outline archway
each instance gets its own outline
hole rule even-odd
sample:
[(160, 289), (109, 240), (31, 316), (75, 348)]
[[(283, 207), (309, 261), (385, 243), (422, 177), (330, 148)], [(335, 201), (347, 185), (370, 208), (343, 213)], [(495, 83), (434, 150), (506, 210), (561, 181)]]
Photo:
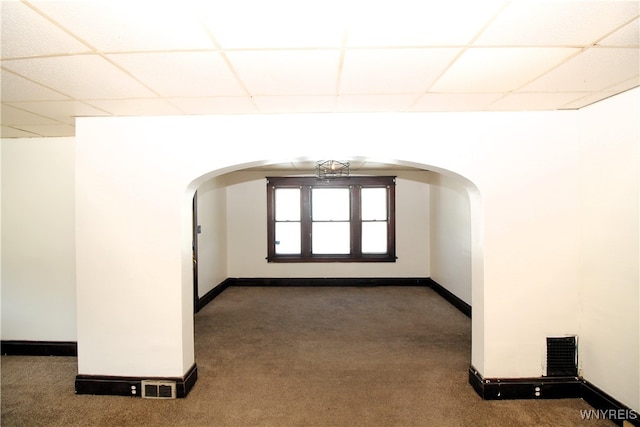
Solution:
[[(457, 191), (463, 190), (468, 201), (469, 217), (468, 275), (470, 299), (469, 304), (473, 306), (472, 329), (472, 345), (471, 364), (475, 367), (482, 367), (484, 363), (483, 343), (484, 339), (483, 308), (483, 257), (482, 234), (482, 203), (479, 190), (470, 180), (452, 171), (432, 165), (400, 160), (381, 159), (369, 159), (356, 157), (341, 160), (358, 161), (365, 160), (383, 164), (391, 168), (411, 168), (439, 177), (446, 177), (444, 186), (454, 182)], [(189, 184), (186, 194), (186, 199), (190, 201), (195, 191), (203, 184), (232, 172), (243, 171), (256, 167), (267, 166), (285, 162), (295, 162), (309, 160), (306, 158), (264, 160), (248, 163), (240, 164), (212, 171), (196, 178)], [(191, 206), (189, 201), (189, 205), (185, 207), (185, 216), (191, 218)], [(185, 241), (187, 250), (182, 252), (190, 253), (191, 247), (191, 241)], [(190, 278), (183, 282), (183, 286), (192, 286), (193, 282)], [(182, 264), (191, 267), (190, 257)], [(185, 230), (191, 230), (189, 225)], [(257, 245), (262, 246), (261, 240)]]

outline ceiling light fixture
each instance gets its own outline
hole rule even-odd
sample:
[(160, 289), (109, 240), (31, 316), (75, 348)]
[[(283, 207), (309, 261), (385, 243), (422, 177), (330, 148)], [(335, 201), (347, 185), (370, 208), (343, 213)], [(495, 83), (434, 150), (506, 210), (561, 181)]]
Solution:
[(350, 164), (349, 162), (345, 162), (334, 160), (322, 160), (317, 162), (316, 166), (317, 178), (322, 179), (342, 177), (348, 177)]

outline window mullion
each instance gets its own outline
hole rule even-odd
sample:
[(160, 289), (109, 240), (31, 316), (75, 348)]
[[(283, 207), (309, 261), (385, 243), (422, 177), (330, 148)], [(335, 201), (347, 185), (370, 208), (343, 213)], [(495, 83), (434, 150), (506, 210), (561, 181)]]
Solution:
[(360, 192), (361, 186), (357, 185), (350, 185), (351, 207), (350, 221), (351, 237), (351, 257), (358, 257), (362, 256), (362, 228), (361, 213)]
[(275, 248), (275, 186), (271, 186), (267, 181), (268, 198), (267, 196), (267, 215), (268, 219), (267, 236), (267, 242), (268, 246), (267, 257), (268, 259), (272, 259), (276, 255)]
[[(387, 250), (389, 257), (396, 260), (395, 241), (395, 185), (387, 185), (387, 204), (388, 202), (387, 211)], [(394, 181), (395, 184), (395, 178)]]
[(312, 236), (311, 191), (312, 186), (302, 186), (301, 189), (301, 255), (304, 257), (310, 257), (312, 252), (312, 241), (311, 243)]

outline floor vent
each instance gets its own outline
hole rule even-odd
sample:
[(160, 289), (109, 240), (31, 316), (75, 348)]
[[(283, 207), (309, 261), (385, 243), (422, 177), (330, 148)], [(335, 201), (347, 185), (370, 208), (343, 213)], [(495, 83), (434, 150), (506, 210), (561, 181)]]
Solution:
[(577, 377), (577, 336), (568, 336), (566, 337), (547, 337), (547, 376), (553, 377), (566, 376)]
[(176, 399), (176, 381), (143, 380), (142, 379), (141, 385), (143, 398), (164, 399)]

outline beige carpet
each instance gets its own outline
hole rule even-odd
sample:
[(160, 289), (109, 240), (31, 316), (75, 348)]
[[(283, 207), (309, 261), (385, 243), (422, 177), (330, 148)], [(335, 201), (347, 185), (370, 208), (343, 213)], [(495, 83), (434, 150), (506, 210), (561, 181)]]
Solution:
[(470, 320), (427, 287), (231, 287), (196, 315), (196, 358), (199, 379), (187, 399), (157, 400), (127, 397), (74, 395), (74, 380), (77, 370), (77, 358), (2, 356), (2, 426), (451, 426), (558, 426), (615, 425), (607, 420), (582, 421), (579, 410), (593, 409), (580, 399), (503, 401), (482, 401), (468, 383), (468, 368), (470, 361)]

